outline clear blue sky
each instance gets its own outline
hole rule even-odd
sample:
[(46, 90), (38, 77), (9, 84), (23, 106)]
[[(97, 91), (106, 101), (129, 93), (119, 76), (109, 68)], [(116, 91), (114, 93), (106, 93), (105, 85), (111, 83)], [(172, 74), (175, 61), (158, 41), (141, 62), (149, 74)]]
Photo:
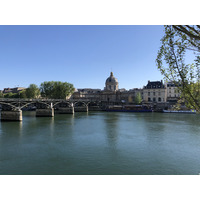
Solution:
[(160, 40), (164, 33), (164, 26), (133, 26), (135, 25), (127, 26), (60, 26), (0, 26), (0, 89), (7, 87), (13, 87), (18, 86), (27, 87), (32, 83), (39, 85), (44, 81), (66, 81), (72, 83), (77, 88), (98, 88), (103, 89), (105, 85), (105, 80), (110, 74), (111, 68), (119, 83), (119, 88), (131, 89), (136, 87), (141, 88), (146, 84), (148, 80), (154, 81), (163, 79), (160, 73), (157, 69), (155, 61), (160, 44)]

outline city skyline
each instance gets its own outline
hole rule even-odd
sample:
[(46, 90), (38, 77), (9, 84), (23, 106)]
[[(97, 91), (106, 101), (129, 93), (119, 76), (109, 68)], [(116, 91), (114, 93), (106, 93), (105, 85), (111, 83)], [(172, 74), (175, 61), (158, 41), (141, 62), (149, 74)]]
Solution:
[(105, 85), (105, 79), (110, 75), (111, 70), (119, 81), (119, 88), (131, 89), (134, 88), (141, 88), (146, 85), (148, 80), (155, 81), (163, 79), (160, 73), (157, 69), (155, 61), (160, 44), (160, 40), (164, 32), (164, 26), (140, 26), (135, 25), (131, 26), (0, 26), (1, 32), (0, 31), (1, 43), (0, 52), (2, 57), (0, 62), (2, 74), (7, 74), (1, 78), (0, 89), (8, 87), (18, 87), (16, 86), (27, 87), (32, 83), (39, 85), (41, 82), (54, 80), (55, 81), (71, 82), (75, 88), (96, 88), (103, 89)]

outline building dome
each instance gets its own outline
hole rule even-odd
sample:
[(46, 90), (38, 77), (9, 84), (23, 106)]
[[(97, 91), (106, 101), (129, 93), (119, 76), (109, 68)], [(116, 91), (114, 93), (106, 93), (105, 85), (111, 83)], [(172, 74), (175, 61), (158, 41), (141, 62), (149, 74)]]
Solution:
[(106, 80), (105, 86), (106, 84), (105, 90), (114, 91), (118, 90), (118, 80), (113, 76), (113, 72), (111, 72), (110, 77), (109, 76)]
[(118, 80), (113, 76), (113, 72), (111, 72), (110, 77), (107, 78), (106, 83), (118, 83)]

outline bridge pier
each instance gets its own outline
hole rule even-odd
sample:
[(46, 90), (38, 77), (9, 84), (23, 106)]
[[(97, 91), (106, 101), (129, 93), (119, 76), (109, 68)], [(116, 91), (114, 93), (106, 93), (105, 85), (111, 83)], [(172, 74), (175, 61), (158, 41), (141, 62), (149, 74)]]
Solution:
[(47, 108), (45, 109), (36, 109), (36, 117), (54, 117), (54, 108)]
[(1, 111), (1, 121), (22, 121), (22, 110), (11, 110), (9, 111)]
[(65, 107), (65, 108), (63, 107), (59, 107), (57, 113), (60, 114), (74, 114), (74, 107)]
[(88, 106), (82, 106), (78, 107), (74, 107), (74, 111), (77, 112), (88, 112)]

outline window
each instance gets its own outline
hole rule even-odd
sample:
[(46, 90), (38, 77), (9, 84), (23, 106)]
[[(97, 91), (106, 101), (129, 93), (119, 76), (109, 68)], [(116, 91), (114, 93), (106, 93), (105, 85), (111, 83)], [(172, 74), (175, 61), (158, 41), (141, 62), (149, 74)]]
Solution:
[(154, 96), (153, 101), (154, 102), (156, 102), (156, 98)]
[(153, 96), (155, 96), (155, 92), (153, 92)]
[(149, 103), (151, 100), (151, 98), (148, 98)]
[(148, 92), (148, 96), (150, 96), (150, 92)]
[(159, 96), (158, 101), (161, 102), (161, 97), (160, 98)]

